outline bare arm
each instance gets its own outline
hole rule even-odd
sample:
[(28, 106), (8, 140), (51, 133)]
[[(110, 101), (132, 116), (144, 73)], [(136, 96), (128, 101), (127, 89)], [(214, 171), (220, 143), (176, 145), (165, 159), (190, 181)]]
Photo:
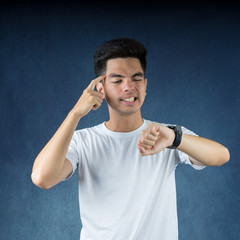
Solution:
[(99, 108), (102, 102), (103, 98), (103, 94), (93, 90), (97, 83), (104, 78), (101, 76), (92, 81), (89, 85), (84, 91), (82, 95), (74, 107), (70, 112), (66, 118), (53, 136), (50, 140), (42, 150), (37, 157), (34, 162), (31, 176), (33, 183), (41, 188), (47, 189), (52, 187), (64, 179), (71, 174), (73, 170), (71, 164), (65, 157), (67, 153), (73, 134), (81, 118), (87, 114), (91, 109), (95, 110)]
[(216, 142), (209, 139), (204, 138), (185, 134), (183, 134), (181, 143), (178, 148), (180, 151), (184, 152), (190, 156), (190, 161), (196, 165), (216, 166), (220, 166), (227, 162), (229, 160), (230, 156), (228, 149), (219, 143)]
[[(220, 166), (227, 162), (230, 157), (228, 149), (219, 143), (216, 142), (209, 139), (204, 138), (190, 135), (186, 134), (183, 134), (181, 143), (178, 147), (179, 150), (189, 155), (191, 162), (197, 165), (216, 166)], [(145, 156), (146, 155), (150, 155), (155, 154), (172, 145), (175, 137), (174, 131), (165, 126), (155, 123), (151, 123), (148, 128), (143, 131), (138, 143), (138, 147), (141, 155)]]

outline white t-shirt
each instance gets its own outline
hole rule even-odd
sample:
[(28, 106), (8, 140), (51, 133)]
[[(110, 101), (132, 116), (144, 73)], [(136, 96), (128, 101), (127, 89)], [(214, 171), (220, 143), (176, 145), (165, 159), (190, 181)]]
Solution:
[[(124, 133), (110, 131), (103, 123), (94, 127), (75, 131), (66, 158), (72, 163), (74, 172), (78, 167), (79, 179), (79, 195), (80, 213), (82, 225), (80, 240), (178, 240), (178, 226), (176, 201), (175, 168), (180, 163), (191, 164), (188, 155), (178, 150), (166, 149), (156, 155), (146, 156), (141, 156), (137, 147), (137, 144), (143, 130), (152, 122), (145, 119), (141, 127), (131, 132)], [(181, 128), (185, 134), (197, 135), (183, 127)], [(196, 169), (202, 169), (203, 167), (192, 165)]]

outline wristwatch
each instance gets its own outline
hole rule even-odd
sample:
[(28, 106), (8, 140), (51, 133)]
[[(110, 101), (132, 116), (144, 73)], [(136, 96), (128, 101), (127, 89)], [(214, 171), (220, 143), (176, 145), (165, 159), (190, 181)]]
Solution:
[(174, 130), (175, 134), (175, 138), (173, 142), (172, 146), (167, 147), (170, 149), (175, 149), (180, 145), (182, 138), (182, 130), (180, 125), (168, 125), (167, 127)]

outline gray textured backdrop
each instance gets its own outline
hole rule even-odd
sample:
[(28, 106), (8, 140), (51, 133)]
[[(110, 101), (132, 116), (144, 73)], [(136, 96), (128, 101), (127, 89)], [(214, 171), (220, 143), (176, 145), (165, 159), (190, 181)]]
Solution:
[[(197, 171), (188, 166), (178, 166), (176, 174), (180, 240), (240, 240), (239, 226), (240, 176), (240, 161), (238, 152), (239, 146), (239, 114), (240, 99), (239, 95), (240, 63), (240, 7), (235, 4), (182, 4), (162, 5), (151, 2), (136, 5), (125, 2), (121, 4), (112, 4), (110, 0), (101, 4), (92, 2), (83, 5), (74, 3), (42, 4), (0, 4), (0, 107), (1, 115), (0, 174), (1, 178), (0, 185), (1, 192), (0, 203), (0, 239), (7, 240), (23, 239), (40, 240), (54, 240), (79, 239), (80, 225), (77, 185), (77, 173), (68, 181), (60, 184), (49, 190), (42, 190), (33, 185), (30, 178), (31, 170), (34, 159), (59, 126), (78, 99), (90, 80), (94, 78), (93, 63), (93, 55), (97, 47), (104, 41), (119, 37), (133, 37), (144, 43), (148, 50), (148, 63), (147, 70), (148, 86), (146, 102), (142, 110), (144, 118), (166, 123), (179, 123), (200, 135), (220, 142), (230, 149), (231, 161), (222, 167), (209, 167), (202, 171)], [(79, 122), (78, 129), (94, 125), (107, 120), (107, 108), (104, 104), (97, 112), (92, 112)]]

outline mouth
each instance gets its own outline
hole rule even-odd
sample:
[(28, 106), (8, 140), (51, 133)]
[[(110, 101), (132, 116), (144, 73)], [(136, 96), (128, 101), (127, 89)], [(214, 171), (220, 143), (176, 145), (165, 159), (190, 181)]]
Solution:
[(136, 97), (130, 97), (128, 98), (124, 98), (120, 99), (120, 102), (126, 106), (134, 106), (136, 103), (138, 98)]
[(121, 99), (120, 100), (120, 101), (131, 102), (137, 101), (135, 100), (138, 98), (134, 97), (129, 98)]

